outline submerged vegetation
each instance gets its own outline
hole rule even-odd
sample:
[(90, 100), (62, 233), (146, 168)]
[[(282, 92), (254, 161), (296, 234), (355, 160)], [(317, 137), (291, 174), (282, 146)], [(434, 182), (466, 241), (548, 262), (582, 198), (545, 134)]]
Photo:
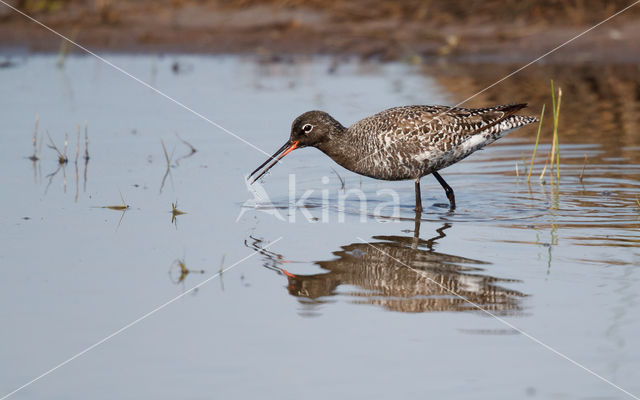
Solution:
[(172, 282), (176, 284), (184, 283), (187, 276), (192, 273), (200, 274), (204, 274), (205, 270), (202, 269), (198, 270), (193, 270), (188, 268), (186, 264), (186, 257), (185, 256), (177, 259), (172, 263), (169, 271), (169, 275)]
[(175, 203), (171, 203), (172, 210), (171, 211), (172, 218), (171, 219), (171, 223), (175, 225), (177, 229), (177, 217), (181, 215), (186, 214), (187, 213), (183, 211), (178, 209), (178, 205), (177, 200)]
[[(45, 189), (45, 195), (57, 174), (62, 171), (64, 177), (63, 184), (65, 194), (67, 189), (67, 183), (66, 166), (70, 160), (68, 153), (69, 145), (69, 136), (66, 132), (62, 149), (58, 146), (48, 132), (46, 134), (49, 142), (47, 146), (56, 152), (57, 167), (53, 172), (46, 175), (48, 183)], [(188, 148), (188, 152), (175, 160), (173, 156), (175, 149), (170, 155), (164, 143), (161, 139), (162, 150), (166, 164), (166, 169), (160, 187), (160, 194), (163, 190), (167, 177), (171, 176), (171, 169), (178, 166), (180, 161), (193, 156), (198, 151), (191, 143), (176, 134), (177, 138)], [(36, 115), (31, 142), (33, 147), (32, 154), (26, 158), (33, 162), (34, 174), (34, 183), (38, 181), (38, 172), (40, 163), (43, 159), (41, 152), (42, 142), (39, 136), (40, 117)], [(75, 202), (78, 203), (79, 193), (79, 169), (78, 162), (81, 158), (82, 150), (82, 136), (83, 124), (77, 124), (77, 130), (74, 163), (75, 169)], [(89, 147), (88, 122), (84, 121), (84, 153), (82, 157), (84, 161), (84, 191), (86, 192), (88, 162), (90, 158)], [(125, 212), (132, 207), (125, 202), (122, 192), (118, 189), (120, 194), (121, 204), (98, 206), (93, 207), (123, 212), (117, 227), (119, 227)], [(178, 202), (171, 203), (171, 223), (177, 225), (177, 217), (187, 213), (178, 208)]]
[[(54, 150), (57, 155), (57, 160), (60, 166), (69, 162), (69, 158), (67, 154), (67, 151), (69, 143), (69, 138), (67, 133), (65, 133), (64, 145), (62, 150), (59, 149), (47, 131), (47, 136), (49, 140), (48, 147)], [(35, 125), (32, 138), (33, 154), (27, 158), (32, 161), (38, 161), (42, 159), (41, 148), (38, 147), (38, 139), (39, 117), (40, 116), (36, 115)], [(88, 125), (85, 120), (84, 127), (84, 142), (85, 146), (84, 153), (84, 158), (86, 162), (90, 159), (88, 147), (89, 147), (88, 130)], [(76, 146), (75, 163), (77, 163), (80, 155), (81, 129), (81, 125), (78, 123), (77, 130), (77, 139)], [(40, 146), (43, 145), (41, 141)]]
[(166, 169), (162, 179), (161, 184), (159, 189), (159, 193), (162, 193), (167, 177), (170, 175), (171, 169), (171, 163), (173, 155), (173, 151), (170, 157), (168, 153), (164, 142), (164, 141), (161, 140), (161, 144), (166, 163)]
[(124, 199), (121, 191), (119, 189), (119, 192), (122, 203), (121, 205), (117, 205), (105, 206), (99, 208), (105, 208), (117, 211), (123, 211), (129, 209), (130, 207), (131, 206), (127, 205)]
[(39, 117), (40, 116), (36, 115), (35, 124), (33, 135), (32, 143), (33, 145), (33, 153), (28, 159), (34, 162), (38, 161), (40, 159), (40, 155), (38, 151), (37, 145), (38, 135), (38, 131)]
[[(183, 156), (179, 157), (174, 161), (175, 145), (170, 156), (167, 150), (163, 140), (161, 140), (161, 144), (163, 152), (164, 157), (166, 162), (166, 169), (161, 182), (159, 193), (162, 193), (166, 182), (167, 177), (171, 175), (171, 168), (176, 167), (180, 165), (180, 161), (191, 157), (196, 154), (197, 150), (193, 145), (176, 134), (176, 136), (183, 144), (189, 148), (189, 152)], [(173, 179), (172, 184), (173, 186)]]
[(58, 163), (62, 165), (62, 164), (66, 164), (68, 161), (67, 153), (68, 141), (68, 134), (65, 134), (65, 138), (63, 151), (60, 151), (48, 133), (47, 134), (50, 143), (48, 147), (56, 151), (56, 152), (58, 156)]
[[(49, 143), (47, 146), (56, 152), (57, 160), (57, 168), (52, 172), (46, 175), (48, 179), (48, 183), (45, 189), (46, 194), (56, 175), (62, 170), (64, 191), (66, 194), (67, 185), (66, 166), (70, 160), (67, 152), (69, 145), (69, 135), (65, 133), (64, 144), (62, 150), (58, 147), (48, 132), (47, 133)], [(39, 116), (36, 114), (35, 125), (32, 138), (33, 153), (26, 158), (32, 162), (34, 171), (34, 182), (38, 183), (38, 176), (41, 176), (41, 166), (40, 161), (43, 161), (42, 148), (43, 139), (39, 139)], [(77, 202), (79, 197), (79, 172), (78, 161), (80, 157), (81, 139), (81, 125), (78, 123), (78, 129), (75, 158), (75, 182), (76, 186), (75, 197), (75, 202)], [(84, 178), (83, 183), (85, 193), (86, 191), (88, 162), (89, 158), (89, 152), (88, 147), (89, 143), (87, 122), (85, 120), (84, 129), (85, 129), (84, 170), (83, 174)]]

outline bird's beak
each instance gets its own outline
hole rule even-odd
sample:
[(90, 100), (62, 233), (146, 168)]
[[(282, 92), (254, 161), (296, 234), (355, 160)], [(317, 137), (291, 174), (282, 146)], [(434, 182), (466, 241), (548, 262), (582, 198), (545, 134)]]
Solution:
[(273, 160), (275, 160), (270, 164), (257, 176), (249, 183), (252, 184), (263, 176), (267, 172), (280, 160), (289, 153), (298, 147), (299, 142), (295, 141), (291, 142), (288, 141), (270, 157), (255, 170), (251, 173), (247, 179), (251, 178), (255, 174), (259, 171), (268, 163)]

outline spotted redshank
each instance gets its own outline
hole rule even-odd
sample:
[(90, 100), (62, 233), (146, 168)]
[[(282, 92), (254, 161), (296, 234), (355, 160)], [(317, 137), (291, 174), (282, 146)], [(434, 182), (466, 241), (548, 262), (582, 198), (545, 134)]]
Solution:
[(383, 180), (415, 180), (416, 212), (422, 212), (420, 178), (431, 173), (443, 187), (453, 210), (456, 204), (453, 190), (440, 175), (438, 171), (465, 158), (474, 152), (521, 127), (537, 121), (536, 117), (515, 115), (516, 112), (524, 108), (527, 104), (511, 104), (476, 109), (422, 105), (391, 108), (361, 120), (346, 128), (327, 113), (320, 111), (309, 111), (296, 118), (292, 124), (290, 138), (277, 152), (250, 174), (249, 179), (267, 165), (265, 169), (253, 179), (252, 183), (261, 177), (285, 156), (293, 150), (309, 146), (318, 148), (346, 169), (365, 176)]

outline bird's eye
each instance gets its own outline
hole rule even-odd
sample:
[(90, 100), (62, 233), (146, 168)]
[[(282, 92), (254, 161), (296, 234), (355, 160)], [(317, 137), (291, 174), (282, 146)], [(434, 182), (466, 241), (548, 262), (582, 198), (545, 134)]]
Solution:
[(314, 127), (310, 124), (305, 124), (302, 129), (305, 133), (309, 133), (313, 128)]

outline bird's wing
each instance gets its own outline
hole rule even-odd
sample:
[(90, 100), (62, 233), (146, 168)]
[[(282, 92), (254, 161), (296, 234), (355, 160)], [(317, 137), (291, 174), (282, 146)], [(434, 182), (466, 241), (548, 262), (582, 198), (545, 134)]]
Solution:
[[(379, 141), (378, 145), (385, 147), (401, 144), (408, 144), (412, 143), (424, 146), (439, 148), (443, 151), (447, 151), (452, 147), (465, 141), (472, 136), (496, 125), (526, 106), (526, 104), (514, 104), (475, 109), (432, 105), (423, 105), (396, 107), (388, 109), (357, 122), (349, 129), (362, 135), (359, 139), (366, 141), (372, 140)], [(367, 134), (375, 131), (376, 135)]]
[[(526, 107), (526, 104), (509, 104), (477, 109), (457, 108), (447, 108), (440, 110), (438, 114), (433, 118), (425, 117), (425, 122), (432, 127), (434, 133), (443, 130), (449, 134), (459, 136), (463, 140), (479, 133), (499, 124), (506, 119), (513, 115), (518, 111)], [(429, 119), (442, 121), (442, 125), (427, 122)]]

